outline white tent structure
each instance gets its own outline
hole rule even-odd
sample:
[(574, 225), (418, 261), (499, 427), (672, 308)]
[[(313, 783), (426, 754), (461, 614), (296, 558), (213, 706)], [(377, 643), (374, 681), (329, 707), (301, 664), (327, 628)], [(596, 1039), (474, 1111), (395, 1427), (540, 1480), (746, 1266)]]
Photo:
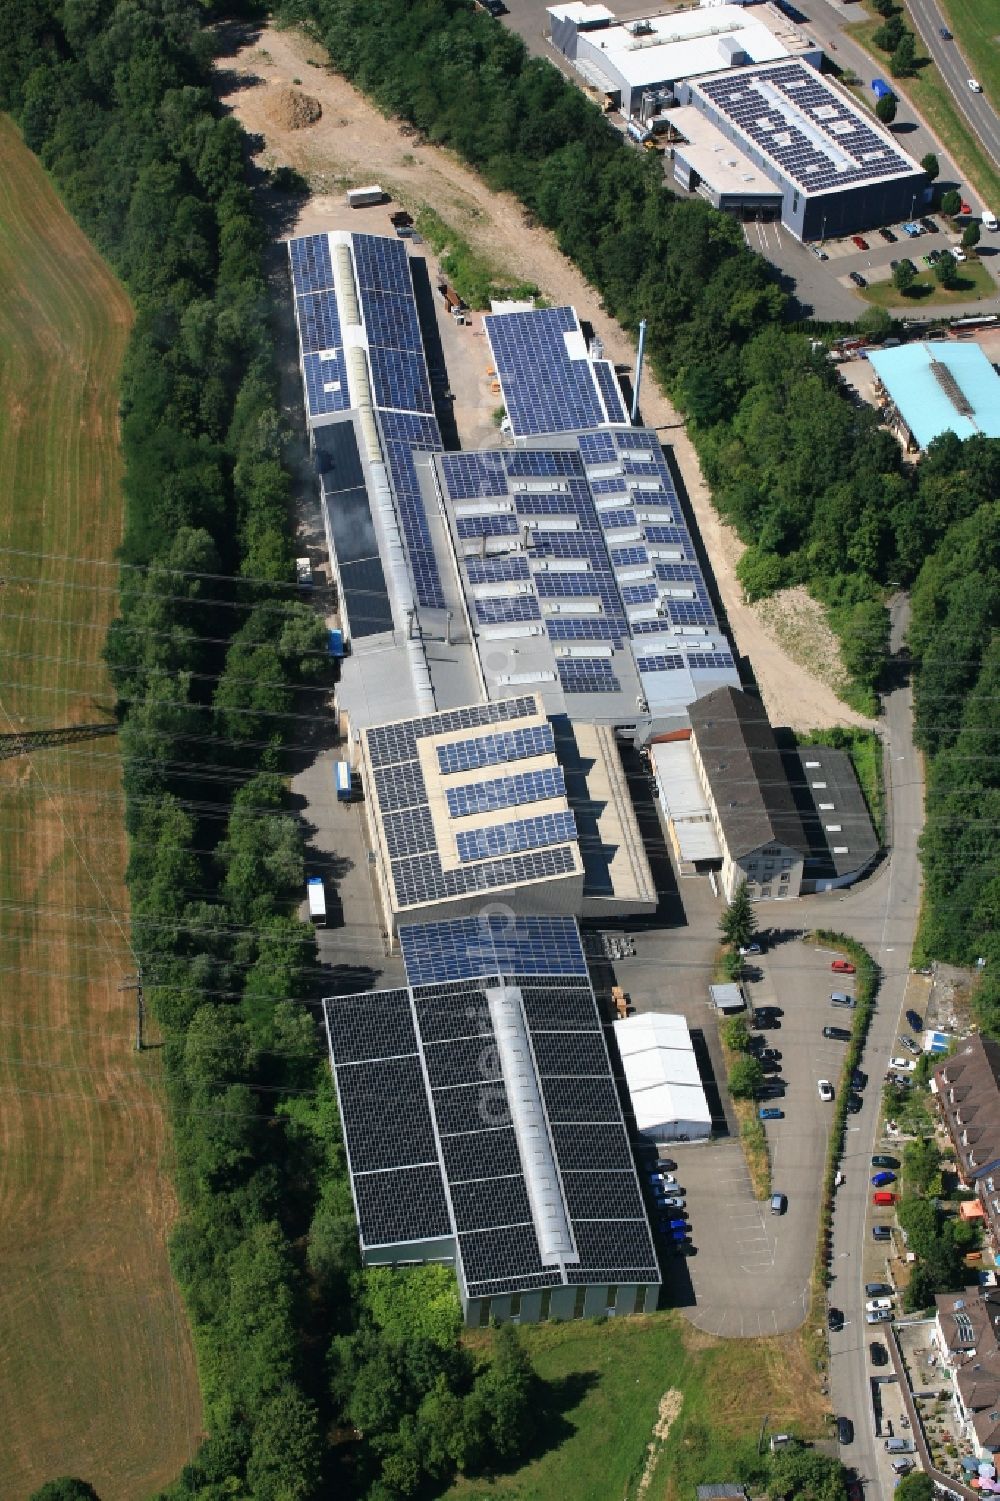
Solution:
[(711, 1115), (704, 1092), (687, 1024), (683, 1017), (674, 1014), (644, 1013), (616, 1021), (613, 1026), (639, 1134), (658, 1142), (708, 1139), (711, 1133)]

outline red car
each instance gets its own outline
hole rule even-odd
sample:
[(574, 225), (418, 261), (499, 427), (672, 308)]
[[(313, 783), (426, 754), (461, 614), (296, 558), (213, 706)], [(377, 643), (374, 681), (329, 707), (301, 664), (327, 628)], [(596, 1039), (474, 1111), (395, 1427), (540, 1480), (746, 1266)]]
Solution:
[(852, 241), (857, 248), (861, 250), (867, 250), (869, 247), (867, 241), (860, 235), (852, 235)]
[(896, 1195), (891, 1192), (882, 1190), (872, 1194), (872, 1204), (880, 1207), (893, 1205), (896, 1201)]
[(961, 215), (969, 216), (972, 212), (971, 207), (968, 203), (963, 201), (960, 206), (960, 211)]
[(854, 964), (847, 960), (842, 959), (835, 959), (831, 964), (831, 970), (836, 973), (853, 974), (856, 972)]

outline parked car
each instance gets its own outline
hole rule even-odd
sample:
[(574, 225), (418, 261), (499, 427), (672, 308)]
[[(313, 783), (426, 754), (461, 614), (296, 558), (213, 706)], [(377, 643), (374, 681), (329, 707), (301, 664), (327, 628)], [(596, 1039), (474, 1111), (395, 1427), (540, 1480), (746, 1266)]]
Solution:
[(657, 1199), (657, 1206), (662, 1209), (673, 1209), (680, 1210), (686, 1208), (686, 1202), (684, 1198), (679, 1196), (670, 1196)]
[(870, 1324), (875, 1324), (889, 1321), (892, 1316), (891, 1311), (887, 1310), (871, 1311), (866, 1313), (866, 1323)]
[(759, 1119), (763, 1121), (784, 1119), (784, 1113), (780, 1108), (772, 1107), (763, 1107), (758, 1110)]
[(848, 1113), (853, 1115), (859, 1113), (863, 1107), (863, 1099), (856, 1093), (849, 1091), (846, 1108)]
[(841, 958), (831, 961), (831, 970), (836, 973), (853, 974), (857, 971), (854, 964), (848, 960)]
[(872, 1232), (873, 1239), (877, 1242), (885, 1242), (891, 1240), (892, 1231), (890, 1226), (883, 1224), (873, 1225)]
[(871, 1177), (872, 1186), (883, 1187), (896, 1181), (896, 1177), (895, 1173), (889, 1170), (880, 1170)]
[(868, 1081), (868, 1076), (861, 1070), (856, 1068), (852, 1070), (850, 1083), (852, 1088), (859, 1090), (863, 1090), (866, 1086)]
[(922, 1050), (911, 1036), (904, 1034), (900, 1034), (899, 1039), (900, 1043), (910, 1052), (916, 1056), (920, 1055)]
[(851, 237), (853, 243), (858, 249), (863, 250), (869, 249), (868, 243), (860, 234), (856, 234)]
[[(960, 205), (960, 215), (965, 216), (970, 216), (972, 212), (971, 207), (968, 203), (963, 200)], [(926, 973), (930, 973), (929, 969), (918, 972)]]
[(893, 1300), (889, 1297), (881, 1297), (868, 1300), (866, 1303), (866, 1312), (872, 1312), (891, 1309), (893, 1305)]
[(852, 1443), (854, 1438), (854, 1429), (852, 1421), (848, 1418), (840, 1415), (837, 1419), (837, 1432), (838, 1440), (843, 1446)]
[(889, 1359), (888, 1351), (885, 1345), (880, 1341), (873, 1340), (870, 1344), (869, 1348), (872, 1364), (877, 1367), (883, 1367), (888, 1363)]
[(876, 1154), (871, 1156), (871, 1162), (873, 1167), (896, 1168), (900, 1167), (900, 1161), (896, 1157), (884, 1154)]
[(878, 231), (881, 238), (888, 243), (895, 243), (897, 239), (896, 234), (890, 229), (886, 227), (882, 227)]
[(753, 955), (759, 955), (763, 952), (761, 945), (757, 942), (752, 942), (744, 946), (739, 947), (738, 952), (741, 957), (745, 957)]
[(947, 252), (954, 258), (957, 263), (964, 263), (967, 259), (966, 253), (960, 247), (956, 245), (947, 247)]
[(919, 222), (924, 230), (929, 233), (935, 233), (939, 231), (939, 226), (934, 219), (929, 216), (922, 216)]
[(941, 251), (934, 250), (926, 254), (922, 257), (922, 261), (926, 266), (931, 267), (940, 259)]
[(861, 289), (867, 287), (867, 281), (858, 271), (851, 271), (849, 274), (850, 280)]
[(772, 1194), (770, 1201), (770, 1209), (773, 1214), (782, 1215), (787, 1211), (787, 1196), (781, 1192), (777, 1192)]
[(809, 248), (817, 259), (826, 262), (829, 258), (828, 253), (819, 245), (811, 244)]
[(659, 1170), (668, 1173), (673, 1172), (677, 1167), (677, 1162), (671, 1159), (659, 1159), (658, 1164)]
[(906, 1073), (912, 1073), (916, 1068), (916, 1063), (913, 1059), (909, 1059), (900, 1056), (891, 1058), (889, 1066), (891, 1070), (895, 1070)]
[(846, 1042), (850, 1040), (851, 1034), (849, 1030), (842, 1028), (830, 1026), (825, 1026), (822, 1030), (823, 1036), (828, 1039)]
[(920, 225), (913, 221), (907, 221), (902, 226), (903, 232), (909, 237), (913, 238), (917, 237), (923, 232)]
[(891, 1460), (891, 1469), (896, 1475), (901, 1476), (908, 1474), (914, 1469), (914, 1462), (906, 1457)]
[(865, 1297), (870, 1298), (884, 1296), (893, 1296), (893, 1287), (886, 1283), (878, 1282), (865, 1283)]
[(855, 998), (846, 992), (838, 990), (831, 992), (830, 999), (831, 1004), (838, 1006), (849, 1008), (854, 1008), (856, 1004)]
[(896, 1194), (890, 1191), (884, 1190), (879, 1190), (872, 1194), (872, 1202), (875, 1207), (890, 1207), (894, 1205), (896, 1201)]
[(834, 1090), (830, 1081), (826, 1079), (818, 1079), (817, 1084), (818, 1094), (821, 1101), (826, 1102), (831, 1102), (834, 1098)]
[(757, 1053), (758, 1058), (762, 1063), (769, 1062), (780, 1062), (782, 1058), (781, 1052), (769, 1046), (762, 1046)]
[(921, 1031), (923, 1028), (923, 1022), (920, 1016), (915, 1010), (910, 1009), (905, 1012), (905, 1017), (908, 1024), (914, 1031)]
[(844, 1324), (844, 1315), (841, 1309), (830, 1306), (828, 1309), (827, 1319), (829, 1331), (838, 1331), (842, 1329)]

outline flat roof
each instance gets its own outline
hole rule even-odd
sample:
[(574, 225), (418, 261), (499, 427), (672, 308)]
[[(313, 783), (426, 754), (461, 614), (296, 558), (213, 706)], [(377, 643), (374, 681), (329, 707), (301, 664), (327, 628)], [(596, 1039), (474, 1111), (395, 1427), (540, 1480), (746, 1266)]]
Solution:
[[(593, 992), (587, 974), (554, 972), (559, 954), (550, 951), (549, 974), (486, 970), (457, 979), (418, 983), (410, 972), (406, 987), (324, 1000), (323, 1008), (363, 1252), (429, 1242), (440, 1260), (453, 1254), (463, 1294), (477, 1298), (563, 1285), (660, 1283), (660, 1273)], [(545, 957), (525, 929), (525, 941), (540, 966)]]
[[(739, 5), (721, 5), (647, 17), (599, 29), (586, 36), (593, 49), (599, 49), (632, 89), (664, 83), (732, 67), (733, 46), (745, 53), (754, 64), (788, 58), (790, 52), (802, 51), (809, 44), (774, 6), (754, 7), (752, 11)], [(560, 19), (581, 20), (577, 16), (565, 13), (567, 8), (555, 6), (549, 12)]]
[(798, 58), (784, 62), (729, 70), (726, 74), (689, 80), (691, 95), (725, 118), (729, 126), (786, 179), (812, 198), (855, 186), (911, 177), (926, 181), (924, 170), (900, 148), (891, 133), (843, 88)]
[(570, 436), (537, 447), (440, 456), (435, 460), (487, 693), (493, 699), (523, 688), (539, 692), (551, 714), (569, 713), (574, 719), (626, 724), (648, 716), (681, 716), (695, 699), (721, 685), (740, 682), (731, 649), (716, 617), (670, 471), (654, 430), (619, 428)]
[(614, 367), (609, 361), (591, 357), (575, 309), (567, 305), (550, 308), (488, 314), (482, 319), (514, 439), (564, 432), (582, 432), (629, 421)]
[(690, 739), (652, 744), (650, 753), (662, 805), (676, 839), (680, 858), (685, 861), (721, 860), (722, 854), (711, 818), (709, 806), (697, 774)]
[(964, 439), (979, 434), (988, 437), (1000, 437), (1000, 377), (977, 342), (942, 341), (932, 343), (910, 343), (891, 349), (870, 351), (869, 360), (886, 390), (920, 447), (925, 448), (938, 436), (949, 431)]
[(564, 775), (555, 755), (553, 731), (536, 696), (527, 694), (500, 702), (475, 705), (364, 729), (360, 740), (362, 771), (375, 843), (387, 875), (394, 911), (401, 912), (477, 893), (494, 892), (575, 877), (582, 886), (583, 869), (575, 820), (567, 799)]
[(669, 112), (669, 123), (686, 138), (686, 144), (675, 145), (674, 150), (694, 169), (707, 185), (719, 193), (779, 197), (780, 189), (711, 121), (699, 110), (691, 106), (679, 106)]

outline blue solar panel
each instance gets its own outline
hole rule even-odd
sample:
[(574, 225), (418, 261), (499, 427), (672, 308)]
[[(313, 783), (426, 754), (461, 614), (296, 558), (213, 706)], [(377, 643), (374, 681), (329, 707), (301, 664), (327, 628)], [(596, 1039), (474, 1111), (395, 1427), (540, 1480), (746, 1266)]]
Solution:
[(692, 625), (711, 626), (715, 624), (714, 615), (709, 605), (699, 600), (679, 600), (664, 599), (660, 608), (673, 625)]
[(649, 544), (664, 544), (678, 546), (687, 551), (691, 550), (690, 536), (685, 528), (674, 525), (664, 525), (656, 523), (649, 523), (644, 528), (644, 537)]
[(569, 449), (541, 451), (535, 450), (516, 450), (505, 455), (505, 465), (507, 473), (511, 478), (538, 478), (578, 476), (582, 473), (580, 459), (576, 453)]
[(378, 421), (390, 480), (402, 528), (418, 603), (427, 607), (445, 608), (444, 594), (413, 458), (413, 450), (439, 452), (443, 444), (435, 417), (412, 412), (398, 412), (379, 410)]
[(649, 561), (646, 549), (642, 546), (629, 546), (621, 548), (613, 548), (610, 555), (613, 566), (617, 568), (645, 564)]
[(551, 725), (547, 724), (515, 729), (436, 747), (439, 767), (443, 775), (478, 769), (482, 767), (554, 752), (554, 740)]
[(674, 655), (658, 654), (650, 656), (642, 656), (636, 658), (637, 667), (640, 672), (660, 672), (680, 669), (684, 667), (684, 657), (678, 654)]
[(485, 975), (587, 975), (587, 965), (576, 921), (569, 917), (543, 917), (493, 913), (443, 922), (400, 926), (399, 939), (408, 981), (411, 986), (431, 985), (450, 980), (470, 979)]
[(605, 530), (632, 527), (636, 526), (636, 516), (634, 510), (624, 508), (603, 511), (599, 513), (601, 525)]
[(355, 270), (358, 287), (363, 290), (371, 289), (412, 296), (412, 282), (405, 245), (400, 240), (377, 236), (354, 233), (352, 237)]
[(303, 354), (321, 351), (335, 351), (343, 346), (336, 297), (332, 290), (303, 295), (297, 299), (296, 304), (301, 347)]
[(373, 398), (376, 406), (414, 412), (432, 413), (433, 405), (422, 354), (407, 351), (373, 347), (368, 350), (372, 377)]
[(713, 652), (711, 653), (689, 653), (687, 657), (687, 666), (692, 669), (734, 669), (735, 665), (733, 658), (728, 652)]
[(466, 569), (470, 585), (483, 584), (504, 581), (528, 581), (532, 577), (527, 559), (520, 555), (481, 559), (471, 558), (466, 561)]
[(538, 573), (534, 581), (540, 598), (574, 597), (593, 597), (599, 592), (597, 587), (599, 580), (591, 570), (575, 572)]
[(622, 597), (626, 605), (650, 604), (656, 601), (658, 597), (657, 585), (653, 582), (631, 585), (622, 586)]
[(614, 436), (606, 433), (588, 433), (580, 435), (579, 446), (581, 456), (585, 465), (590, 466), (614, 461), (616, 457), (616, 446)]
[(397, 294), (369, 289), (361, 292), (361, 303), (369, 345), (423, 353), (423, 342), (414, 300), (410, 295), (401, 296)]
[(590, 480), (590, 485), (593, 495), (602, 498), (615, 495), (625, 496), (628, 492), (629, 487), (625, 475), (616, 475), (608, 477)]
[(307, 414), (313, 416), (350, 409), (350, 397), (342, 351), (330, 359), (322, 359), (319, 354), (304, 354), (303, 359), (303, 368), (305, 379)]
[(537, 620), (541, 618), (541, 612), (537, 600), (533, 594), (527, 594), (510, 598), (497, 596), (475, 600), (476, 613), (479, 620), (483, 625)]
[(504, 514), (469, 517), (458, 517), (455, 522), (459, 539), (470, 539), (486, 536), (518, 535), (519, 525), (516, 515)]
[(612, 663), (604, 659), (575, 658), (557, 660), (557, 666), (562, 689), (568, 693), (600, 693), (620, 691), (620, 683), (614, 672)]
[(479, 454), (465, 454), (447, 455), (442, 462), (444, 482), (450, 496), (456, 500), (498, 496), (507, 493), (507, 477), (504, 465), (504, 454), (490, 452)]
[(329, 289), (334, 286), (333, 270), (327, 234), (317, 234), (288, 241), (294, 291), (298, 294)]
[(628, 416), (617, 379), (612, 365), (606, 361), (597, 361), (594, 366), (594, 371), (603, 399), (609, 422), (628, 422)]
[(489, 781), (473, 783), (447, 789), (446, 793), (450, 817), (456, 818), (493, 812), (506, 807), (516, 806), (546, 799), (565, 796), (565, 783), (562, 768), (544, 768), (539, 770), (499, 777)]
[(602, 426), (606, 420), (591, 363), (587, 358), (570, 358), (564, 335), (569, 332), (582, 337), (573, 309), (564, 307), (490, 316), (484, 321), (514, 436), (585, 430)]
[(573, 641), (595, 640), (612, 641), (619, 645), (624, 632), (619, 623), (606, 620), (602, 618), (561, 620), (553, 618), (547, 621), (548, 634), (552, 640)]
[(460, 860), (465, 863), (576, 840), (576, 824), (572, 811), (564, 810), (504, 824), (469, 830), (459, 831), (456, 836), (456, 846)]

